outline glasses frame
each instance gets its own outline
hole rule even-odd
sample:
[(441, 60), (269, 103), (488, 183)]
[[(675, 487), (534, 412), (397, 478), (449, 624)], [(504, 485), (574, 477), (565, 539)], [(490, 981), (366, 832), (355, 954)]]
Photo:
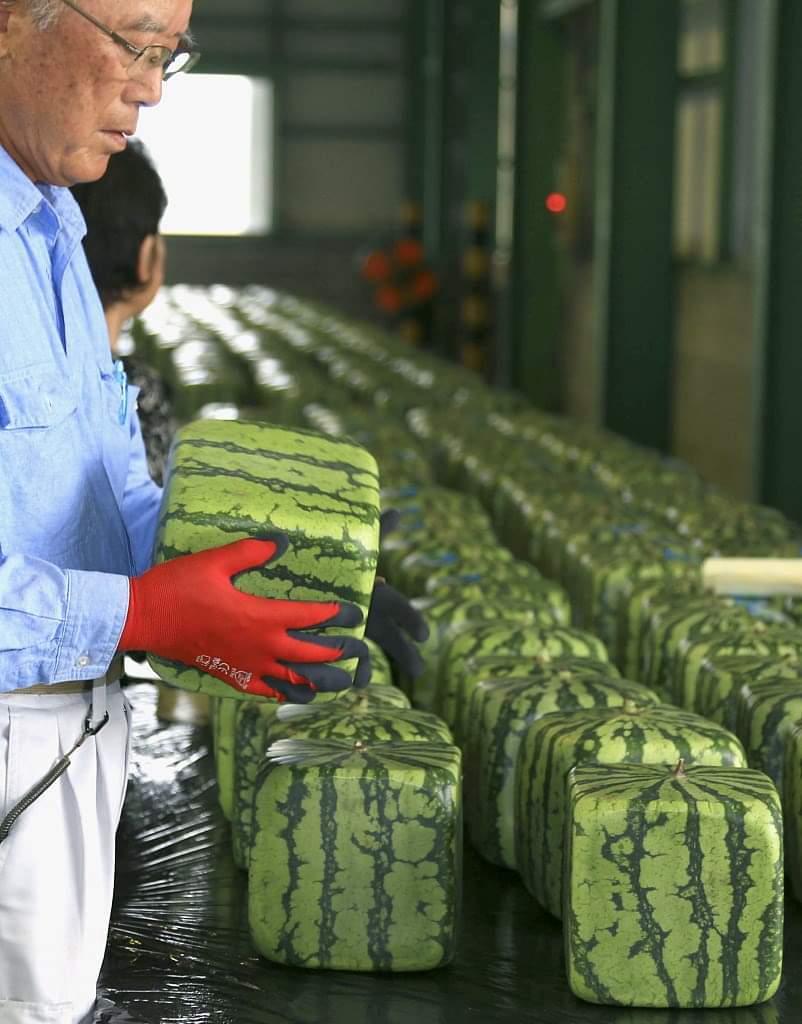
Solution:
[(163, 69), (170, 66), (168, 61), (162, 68), (162, 80), (166, 81), (175, 75), (181, 73), (186, 73), (197, 64), (201, 56), (200, 51), (170, 51), (169, 47), (158, 44), (150, 44), (142, 49), (137, 47), (118, 33), (101, 22), (93, 15), (80, 7), (72, 0), (62, 0), (66, 5), (94, 26), (106, 36), (129, 53), (134, 55), (134, 59), (129, 67), (133, 67), (136, 63), (148, 50), (157, 49), (170, 53), (170, 62), (180, 53), (189, 53), (189, 59), (182, 67), (172, 71)]

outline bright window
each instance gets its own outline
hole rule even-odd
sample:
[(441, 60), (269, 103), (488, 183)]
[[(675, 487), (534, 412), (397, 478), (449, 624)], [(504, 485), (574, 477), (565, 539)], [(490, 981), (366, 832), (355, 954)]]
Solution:
[(728, 58), (724, 27), (725, 7), (723, 0), (682, 0), (680, 7), (680, 25), (678, 55), (679, 85), (676, 112), (674, 227), (674, 253), (679, 259), (709, 265), (719, 262), (724, 255), (725, 243), (722, 222), (728, 212), (722, 208), (722, 181), (723, 161), (732, 159), (724, 150), (726, 117), (723, 95), (723, 76)]
[(192, 235), (242, 235), (267, 233), (272, 225), (272, 141), (273, 95), (270, 81), (234, 75), (208, 75), (193, 73), (177, 76), (164, 87), (162, 103), (156, 108), (141, 110), (138, 135), (150, 152), (165, 185), (169, 203), (161, 228), (165, 234)]

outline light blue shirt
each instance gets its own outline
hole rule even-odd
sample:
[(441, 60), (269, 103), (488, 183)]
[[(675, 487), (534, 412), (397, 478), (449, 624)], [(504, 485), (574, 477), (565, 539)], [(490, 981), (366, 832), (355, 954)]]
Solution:
[(150, 562), (161, 490), (150, 480), (135, 406), (136, 388), (126, 387), (115, 374), (102, 308), (80, 243), (86, 231), (83, 215), (67, 189), (33, 184), (0, 147), (0, 692), (35, 684), (94, 678), (104, 673), (114, 655), (128, 609), (128, 577), (143, 572)]

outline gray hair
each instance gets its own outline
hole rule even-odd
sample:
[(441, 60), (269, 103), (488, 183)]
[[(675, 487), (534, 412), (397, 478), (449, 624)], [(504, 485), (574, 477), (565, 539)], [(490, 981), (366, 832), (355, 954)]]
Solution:
[(60, 11), (60, 5), (57, 0), (27, 0), (31, 17), (34, 23), (39, 30), (45, 30), (53, 26), (59, 17)]

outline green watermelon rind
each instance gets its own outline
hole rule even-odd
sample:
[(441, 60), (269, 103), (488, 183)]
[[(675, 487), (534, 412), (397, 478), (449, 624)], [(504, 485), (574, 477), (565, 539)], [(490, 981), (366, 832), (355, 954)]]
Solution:
[(558, 661), (551, 672), (545, 669), (530, 677), (486, 678), (479, 682), (472, 694), (468, 717), (470, 724), (466, 749), (466, 818), (472, 844), (483, 857), (493, 863), (512, 869), (516, 868), (515, 774), (523, 735), (532, 723), (547, 714), (572, 711), (584, 708), (622, 706), (627, 699), (642, 704), (659, 703), (659, 697), (642, 685), (597, 671), (577, 669), (565, 672)]
[(442, 650), (434, 709), (453, 728), (456, 721), (464, 666), (471, 659), (490, 655), (515, 654), (523, 656), (540, 656), (550, 659), (573, 656), (591, 657), (600, 660), (609, 660), (606, 649), (599, 639), (587, 633), (565, 627), (554, 628), (491, 623), (460, 632)]
[[(371, 597), (378, 554), (379, 488), (375, 458), (361, 447), (306, 430), (293, 430), (253, 421), (204, 421), (193, 422), (179, 431), (171, 451), (160, 514), (154, 558), (155, 563), (279, 529), (287, 534), (290, 545), (280, 558), (266, 567), (239, 575), (234, 585), (243, 592), (268, 597), (306, 601), (348, 601), (360, 607), (364, 619), (358, 627), (322, 629), (318, 632), (361, 637)], [(256, 698), (188, 665), (149, 655), (150, 664), (163, 679), (187, 690), (248, 701)], [(346, 661), (340, 666), (353, 673), (356, 664)], [(317, 694), (316, 700), (329, 699), (329, 694)]]
[(461, 889), (461, 756), (458, 747), (440, 743), (386, 743), (355, 749), (354, 742), (287, 739), (272, 745), (260, 772), (255, 800), (256, 829), (249, 870), (249, 923), (258, 952), (275, 962), (316, 969), (401, 972), (434, 969), (450, 961), (455, 953)]
[(551, 714), (534, 722), (524, 734), (516, 771), (516, 863), (523, 882), (530, 893), (556, 918), (562, 911), (562, 851), (565, 809), (565, 781), (571, 768), (586, 763), (619, 764), (623, 762), (655, 764), (676, 763), (681, 757), (687, 765), (696, 763), (728, 767), (746, 767), (746, 755), (740, 742), (729, 730), (667, 703), (643, 707), (612, 709), (589, 709), (566, 714)]
[(775, 787), (764, 773), (749, 769), (687, 766), (681, 778), (668, 766), (624, 765), (578, 767), (568, 780), (565, 843), (566, 870), (564, 928), (568, 981), (573, 994), (586, 1001), (605, 1004), (670, 1008), (737, 1007), (763, 1002), (776, 994), (782, 971), (783, 891), (782, 811)]
[(253, 837), (253, 797), (259, 766), (270, 742), (271, 727), (277, 717), (289, 711), (298, 712), (329, 710), (344, 714), (355, 704), (364, 705), (372, 710), (392, 714), (394, 709), (403, 710), (409, 709), (409, 699), (396, 687), (372, 682), (363, 692), (349, 691), (334, 704), (291, 705), (262, 702), (238, 702), (235, 732), (234, 780), (231, 810), (232, 850), (235, 862), (239, 868), (247, 869)]

